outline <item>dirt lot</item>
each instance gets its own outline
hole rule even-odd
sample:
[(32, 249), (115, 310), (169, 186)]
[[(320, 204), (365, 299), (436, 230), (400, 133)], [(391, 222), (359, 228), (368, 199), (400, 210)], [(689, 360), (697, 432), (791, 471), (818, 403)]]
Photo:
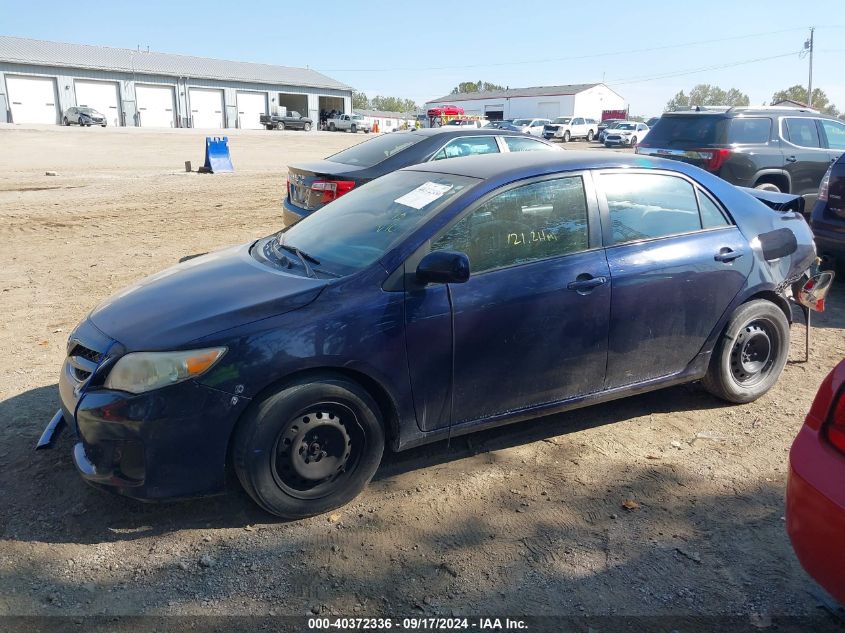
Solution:
[[(822, 378), (845, 354), (845, 287), (839, 283), (815, 332), (815, 350), (809, 364), (801, 364), (803, 327), (795, 325), (792, 360), (774, 391), (754, 404), (729, 408), (692, 385), (560, 415), (387, 457), (372, 486), (353, 504), (331, 516), (284, 524), (261, 512), (237, 489), (226, 496), (177, 504), (143, 505), (88, 488), (75, 474), (67, 435), (52, 452), (33, 453), (33, 444), (57, 407), (56, 379), (70, 330), (95, 304), (115, 290), (182, 257), (258, 237), (278, 229), (286, 163), (326, 155), (365, 138), (346, 134), (241, 132), (229, 134), (236, 174), (214, 176), (183, 173), (183, 161), (202, 162), (203, 134), (186, 130), (20, 129), (0, 126), (0, 304), (4, 323), (0, 339), (0, 614), (346, 614), (438, 614), (739, 615), (766, 624), (770, 616), (819, 614), (820, 595), (793, 555), (782, 520), (788, 449)], [(622, 509), (624, 500), (636, 500), (638, 509)]]

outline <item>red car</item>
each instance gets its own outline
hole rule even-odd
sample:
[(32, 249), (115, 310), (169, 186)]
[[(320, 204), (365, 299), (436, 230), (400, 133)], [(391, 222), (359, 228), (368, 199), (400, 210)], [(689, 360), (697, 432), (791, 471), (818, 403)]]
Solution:
[(845, 547), (841, 544), (845, 533), (845, 359), (827, 377), (820, 388), (803, 426), (793, 444), (790, 453), (790, 468), (786, 499), (787, 529), (795, 551), (802, 565), (811, 576), (841, 603), (845, 603)]

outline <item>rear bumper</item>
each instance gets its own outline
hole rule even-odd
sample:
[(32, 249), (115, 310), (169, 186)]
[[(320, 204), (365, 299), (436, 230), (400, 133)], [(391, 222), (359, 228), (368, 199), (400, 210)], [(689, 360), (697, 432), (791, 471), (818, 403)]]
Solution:
[(811, 227), (813, 232), (817, 250), (821, 254), (832, 254), (839, 257), (845, 255), (845, 232), (841, 231), (826, 229), (824, 224), (816, 222), (811, 222)]
[(292, 204), (286, 195), (283, 201), (283, 220), (285, 227), (291, 226), (312, 213)]
[(842, 536), (845, 532), (845, 488), (840, 484), (845, 478), (845, 457), (824, 441), (816, 430), (804, 426), (793, 444), (790, 454), (790, 467), (786, 498), (786, 510), (787, 530), (797, 556), (803, 567), (814, 579), (840, 602), (845, 603), (845, 549), (841, 545)]

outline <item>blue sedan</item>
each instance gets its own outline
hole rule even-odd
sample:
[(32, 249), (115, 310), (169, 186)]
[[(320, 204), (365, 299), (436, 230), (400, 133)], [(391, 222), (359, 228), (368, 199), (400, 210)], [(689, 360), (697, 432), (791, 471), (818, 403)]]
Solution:
[(791, 312), (788, 295), (818, 309), (821, 289), (810, 277), (815, 255), (812, 234), (799, 212), (768, 205), (697, 167), (656, 158), (582, 152), (527, 152), (446, 160), (405, 168), (362, 186), (276, 235), (189, 261), (137, 283), (99, 305), (72, 333), (59, 383), (62, 405), (39, 442), (48, 447), (66, 422), (77, 436), (73, 457), (81, 476), (91, 484), (145, 500), (221, 493), (230, 467), (253, 499), (268, 512), (296, 519), (328, 511), (352, 500), (373, 477), (386, 446), (398, 450), (465, 433), (695, 380), (719, 398), (738, 403), (756, 400), (774, 385), (788, 357)]

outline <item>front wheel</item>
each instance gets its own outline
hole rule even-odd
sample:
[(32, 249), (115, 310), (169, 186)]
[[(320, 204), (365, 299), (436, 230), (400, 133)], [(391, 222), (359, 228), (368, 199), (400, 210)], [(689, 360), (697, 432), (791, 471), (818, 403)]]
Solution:
[(284, 130), (285, 128), (285, 123), (283, 122), (278, 122), (276, 126), (278, 130)]
[(70, 123), (67, 117), (65, 116), (63, 119), (63, 125), (66, 126), (70, 126)]
[(568, 143), (570, 141), (571, 135), (569, 131), (565, 131), (563, 136), (562, 139), (564, 143)]
[(303, 127), (303, 130), (307, 132), (311, 130), (311, 126), (312, 127), (310, 123), (305, 123)]
[(713, 353), (707, 373), (702, 381), (704, 388), (712, 394), (729, 402), (740, 403), (752, 402), (770, 390), (780, 375), (788, 359), (790, 336), (789, 323), (782, 310), (772, 302), (761, 299), (742, 304), (732, 316)]
[(298, 519), (326, 512), (346, 504), (358, 495), (375, 474), (383, 454), (385, 439), (378, 406), (365, 390), (356, 384), (340, 377), (327, 377), (292, 384), (256, 403), (239, 425), (233, 440), (234, 467), (245, 491), (265, 510), (283, 518)]
[(754, 188), (758, 190), (767, 191), (777, 193), (781, 193), (781, 189), (773, 183), (765, 182), (763, 183), (757, 184)]
[(630, 143), (630, 147), (635, 147), (637, 143), (637, 137), (635, 136), (631, 139)]
[(329, 126), (329, 130), (333, 132), (336, 131), (336, 127), (334, 123), (330, 123)]
[(356, 125), (352, 125), (350, 129), (351, 133), (356, 134), (357, 132), (357, 127)]

